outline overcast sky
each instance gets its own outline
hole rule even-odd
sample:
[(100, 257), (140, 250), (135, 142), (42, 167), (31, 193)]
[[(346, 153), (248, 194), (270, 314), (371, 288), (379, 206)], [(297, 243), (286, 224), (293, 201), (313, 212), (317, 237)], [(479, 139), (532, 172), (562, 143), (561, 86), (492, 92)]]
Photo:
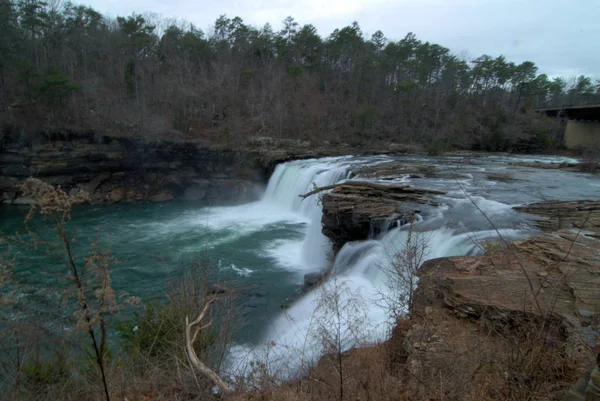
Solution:
[(166, 17), (186, 20), (208, 32), (218, 16), (223, 13), (230, 17), (241, 16), (247, 24), (261, 27), (268, 21), (278, 31), (284, 18), (291, 15), (300, 24), (313, 23), (322, 36), (327, 36), (334, 30), (358, 21), (364, 33), (370, 35), (380, 29), (389, 39), (398, 40), (413, 31), (419, 39), (441, 44), (456, 54), (474, 58), (484, 53), (494, 56), (504, 54), (509, 61), (519, 62), (530, 60), (538, 65), (541, 73), (569, 77), (584, 74), (600, 79), (600, 0), (124, 0), (82, 0), (96, 9), (111, 16), (148, 12), (156, 13)]

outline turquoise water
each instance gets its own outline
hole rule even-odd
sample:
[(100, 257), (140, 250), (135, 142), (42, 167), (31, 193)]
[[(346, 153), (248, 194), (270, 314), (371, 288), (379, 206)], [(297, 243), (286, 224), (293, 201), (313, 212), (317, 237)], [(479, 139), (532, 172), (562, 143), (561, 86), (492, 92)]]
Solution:
[[(265, 320), (279, 312), (281, 304), (298, 290), (303, 278), (301, 274), (290, 269), (280, 268), (272, 255), (274, 247), (287, 241), (301, 241), (306, 224), (302, 222), (279, 221), (267, 224), (259, 231), (249, 232), (235, 225), (215, 229), (210, 226), (210, 208), (192, 202), (174, 201), (160, 204), (130, 204), (77, 208), (72, 212), (72, 220), (68, 225), (69, 234), (77, 239), (74, 244), (78, 256), (83, 257), (92, 241), (99, 237), (100, 248), (110, 249), (119, 262), (111, 268), (114, 289), (138, 296), (144, 301), (165, 299), (165, 293), (171, 289), (171, 284), (183, 276), (184, 266), (195, 260), (204, 260), (207, 256), (210, 261), (213, 280), (225, 283), (241, 290), (244, 318), (252, 324), (239, 334), (252, 339), (259, 335), (259, 328), (266, 326)], [(39, 252), (19, 246), (16, 250), (18, 272), (28, 275), (35, 283), (35, 271), (60, 263)], [(0, 209), (3, 233), (23, 232), (23, 218), (26, 208), (6, 207)], [(39, 231), (45, 237), (52, 238), (53, 230), (50, 226)]]

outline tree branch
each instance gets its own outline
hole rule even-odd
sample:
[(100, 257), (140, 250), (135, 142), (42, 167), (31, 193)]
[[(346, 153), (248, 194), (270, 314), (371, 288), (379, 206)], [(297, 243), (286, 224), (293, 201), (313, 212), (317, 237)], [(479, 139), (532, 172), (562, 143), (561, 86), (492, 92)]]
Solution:
[[(231, 388), (224, 382), (220, 376), (199, 360), (194, 348), (194, 343), (200, 330), (209, 327), (212, 321), (207, 324), (202, 326), (199, 325), (206, 316), (210, 308), (211, 304), (215, 302), (218, 298), (214, 297), (207, 301), (198, 317), (190, 323), (188, 317), (186, 317), (185, 335), (186, 353), (190, 362), (194, 368), (208, 378), (224, 393), (229, 394), (233, 392)], [(197, 326), (201, 327), (196, 328), (193, 337), (191, 333), (192, 329)]]
[(409, 185), (391, 185), (375, 183), (376, 182), (354, 180), (316, 188), (313, 190), (304, 194), (297, 195), (303, 199), (319, 193), (323, 191), (334, 189), (341, 186), (361, 187), (384, 191), (399, 192), (406, 193), (423, 194), (440, 195), (445, 193), (442, 191), (415, 188)]

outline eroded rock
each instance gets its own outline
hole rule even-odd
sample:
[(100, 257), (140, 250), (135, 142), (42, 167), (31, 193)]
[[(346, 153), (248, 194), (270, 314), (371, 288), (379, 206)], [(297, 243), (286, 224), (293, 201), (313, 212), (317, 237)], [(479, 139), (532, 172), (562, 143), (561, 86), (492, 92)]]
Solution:
[(262, 166), (258, 152), (246, 150), (236, 151), (203, 147), (192, 143), (150, 142), (143, 139), (115, 138), (104, 136), (65, 134), (58, 134), (52, 138), (38, 138), (35, 146), (23, 146), (18, 138), (7, 138), (0, 153), (0, 197), (4, 203), (14, 203), (27, 202), (26, 198), (20, 201), (19, 183), (32, 176), (39, 178), (68, 192), (83, 190), (89, 193), (93, 204), (139, 201), (164, 201), (185, 195), (187, 189), (192, 188), (187, 198), (198, 199), (208, 198), (215, 201), (233, 203), (253, 200), (256, 194), (248, 188), (264, 182), (266, 169), (271, 166)]

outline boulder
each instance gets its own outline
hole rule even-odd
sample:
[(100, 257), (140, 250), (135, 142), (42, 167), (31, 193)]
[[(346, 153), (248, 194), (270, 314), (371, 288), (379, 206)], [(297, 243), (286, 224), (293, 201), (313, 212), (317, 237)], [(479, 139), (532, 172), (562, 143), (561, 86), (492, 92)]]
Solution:
[(111, 191), (109, 195), (110, 200), (112, 203), (116, 203), (121, 201), (125, 199), (126, 192), (125, 188), (116, 188)]

